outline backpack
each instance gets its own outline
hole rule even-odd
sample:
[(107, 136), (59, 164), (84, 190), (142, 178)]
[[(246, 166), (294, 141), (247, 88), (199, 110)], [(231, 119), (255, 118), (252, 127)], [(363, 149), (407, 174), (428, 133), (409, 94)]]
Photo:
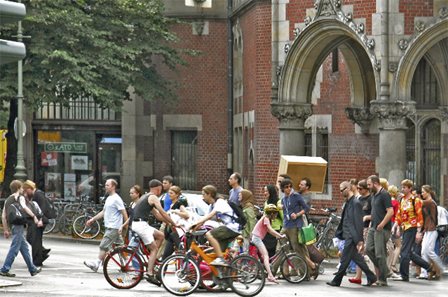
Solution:
[(7, 210), (7, 219), (9, 224), (14, 225), (26, 225), (31, 219), (31, 217), (26, 213), (18, 200), (17, 200), (11, 204), (10, 205)]
[(43, 213), (46, 218), (51, 219), (55, 219), (57, 216), (57, 210), (52, 200), (45, 195), (42, 191), (38, 190), (35, 192), (40, 192), (42, 195), (45, 205), (44, 210), (45, 210)]
[(242, 207), (234, 202), (230, 201), (228, 201), (229, 206), (231, 207), (234, 213), (235, 216), (236, 213), (236, 217), (234, 216), (231, 216), (234, 222), (238, 223), (240, 226), (240, 230), (241, 230), (245, 229), (247, 221), (243, 212)]

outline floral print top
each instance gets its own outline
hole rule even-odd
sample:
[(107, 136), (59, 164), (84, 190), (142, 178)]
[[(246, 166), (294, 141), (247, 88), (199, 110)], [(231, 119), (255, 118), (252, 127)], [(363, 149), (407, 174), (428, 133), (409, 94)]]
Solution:
[[(421, 199), (412, 195), (408, 198), (402, 197), (398, 210), (395, 217), (395, 222), (400, 226), (401, 226), (403, 231), (404, 231), (412, 227), (423, 227), (422, 203)], [(415, 199), (415, 210), (413, 204), (413, 199)]]

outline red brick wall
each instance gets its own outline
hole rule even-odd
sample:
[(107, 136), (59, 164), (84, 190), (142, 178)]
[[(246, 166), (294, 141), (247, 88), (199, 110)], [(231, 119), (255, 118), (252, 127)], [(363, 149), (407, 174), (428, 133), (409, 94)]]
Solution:
[[(258, 204), (264, 203), (263, 189), (266, 184), (275, 184), (278, 168), (279, 160), (278, 156), (279, 152), (278, 143), (279, 139), (278, 120), (272, 116), (270, 112), (271, 94), (271, 83), (272, 79), (271, 74), (272, 60), (271, 43), (271, 5), (268, 3), (260, 3), (253, 7), (241, 17), (240, 22), (243, 33), (243, 56), (244, 66), (243, 73), (244, 85), (243, 106), (244, 112), (255, 110), (255, 124), (253, 128), (245, 129), (245, 145), (243, 149), (244, 170), (242, 173), (244, 177), (248, 182), (248, 189), (253, 192)], [(249, 160), (249, 151), (251, 139), (253, 141), (252, 146), (254, 150), (254, 160), (252, 164)]]
[(157, 128), (154, 132), (154, 146), (147, 149), (154, 149), (154, 178), (161, 178), (167, 174), (171, 174), (171, 132), (163, 129), (163, 123), (162, 114), (202, 114), (202, 131), (198, 131), (198, 154), (197, 173), (198, 179), (197, 190), (201, 190), (204, 185), (211, 184), (215, 185), (220, 193), (228, 194), (227, 171), (227, 91), (227, 21), (214, 21), (209, 23), (210, 34), (201, 36), (193, 35), (191, 26), (177, 25), (173, 28), (182, 42), (176, 45), (184, 48), (200, 50), (205, 54), (196, 56), (185, 56), (186, 60), (190, 63), (190, 67), (180, 67), (180, 74), (165, 73), (185, 87), (178, 89), (179, 102), (169, 106), (159, 102), (150, 104), (151, 114), (157, 114)]
[(433, 16), (433, 1), (429, 0), (400, 0), (399, 9), (400, 13), (404, 13), (405, 17), (405, 34), (414, 34), (414, 17), (429, 17)]
[(347, 68), (344, 61), (344, 57), (339, 52), (339, 72), (332, 73), (332, 55), (329, 55), (323, 64), (323, 81), (321, 84), (321, 97), (313, 108), (313, 114), (332, 114), (332, 134), (329, 135), (329, 158), (328, 162), (329, 170), (329, 180), (333, 187), (332, 200), (313, 200), (313, 204), (318, 205), (332, 206), (336, 207), (340, 210), (343, 202), (343, 198), (339, 190), (339, 184), (352, 178), (363, 179), (375, 173), (375, 162), (376, 158), (379, 154), (379, 139), (378, 135), (371, 134), (367, 135), (361, 134), (355, 134), (355, 126), (345, 117), (345, 108), (351, 105), (350, 83)]

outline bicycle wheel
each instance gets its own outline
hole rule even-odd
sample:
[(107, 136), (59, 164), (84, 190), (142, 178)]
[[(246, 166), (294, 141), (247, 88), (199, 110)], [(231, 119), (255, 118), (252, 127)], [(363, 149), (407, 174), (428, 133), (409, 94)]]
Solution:
[(203, 288), (207, 291), (211, 292), (220, 291), (216, 289), (217, 287), (216, 283), (214, 282), (213, 277), (214, 276), (213, 272), (207, 263), (200, 257), (199, 257), (197, 261), (199, 268), (201, 272), (201, 281), (200, 286)]
[(129, 289), (134, 287), (142, 280), (143, 276), (144, 268), (143, 270), (139, 268), (134, 269), (132, 265), (132, 261), (138, 261), (140, 267), (144, 267), (140, 258), (137, 254), (134, 254), (134, 250), (131, 248), (118, 248), (108, 253), (104, 261), (103, 268), (104, 275), (109, 284), (118, 289)]
[(49, 223), (45, 226), (45, 228), (43, 232), (45, 234), (51, 233), (55, 228), (56, 224), (56, 219), (49, 219)]
[(175, 295), (184, 296), (191, 294), (197, 289), (201, 281), (201, 275), (200, 270), (195, 260), (191, 258), (186, 259), (185, 255), (178, 254), (169, 257), (164, 260), (160, 269), (160, 278), (162, 283), (166, 290)]
[(335, 236), (335, 232), (336, 230), (332, 228), (331, 228), (327, 230), (324, 235), (324, 241), (323, 243), (324, 251), (327, 257), (332, 258), (337, 258), (339, 249), (334, 245), (333, 239)]
[(98, 236), (100, 232), (100, 225), (98, 221), (96, 221), (92, 222), (90, 226), (87, 226), (87, 221), (91, 219), (93, 217), (89, 216), (81, 215), (83, 216), (79, 216), (73, 221), (72, 230), (74, 234), (75, 235), (81, 238), (88, 239), (92, 239)]
[(230, 265), (227, 269), (227, 276), (231, 277), (229, 283), (230, 286), (235, 293), (241, 296), (254, 296), (260, 293), (264, 286), (266, 277), (263, 265), (255, 258), (251, 256), (243, 254), (241, 254), (230, 261)]
[(288, 254), (283, 260), (281, 264), (281, 272), (284, 279), (291, 283), (299, 283), (303, 281), (306, 277), (308, 272), (308, 266), (305, 259), (301, 257), (296, 254)]

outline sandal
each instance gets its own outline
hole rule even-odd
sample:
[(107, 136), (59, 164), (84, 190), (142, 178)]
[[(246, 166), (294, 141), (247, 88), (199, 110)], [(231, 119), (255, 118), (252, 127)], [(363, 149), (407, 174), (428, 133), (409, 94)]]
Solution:
[(153, 275), (145, 274), (144, 278), (149, 282), (160, 287), (161, 286), (161, 282)]
[(428, 280), (428, 277), (417, 276), (416, 279), (427, 280)]
[(279, 283), (276, 278), (267, 278), (267, 280), (274, 283), (278, 285)]
[(311, 275), (315, 281), (318, 278), (319, 274), (319, 264), (315, 264), (315, 266), (316, 267), (312, 268), (312, 275)]
[(398, 274), (399, 272), (399, 271), (395, 266), (391, 266), (390, 268), (393, 272)]
[(389, 286), (387, 284), (375, 282), (376, 283), (372, 283), (371, 286), (376, 287), (382, 287)]
[(433, 281), (437, 281), (441, 280), (441, 276), (439, 275), (434, 275), (431, 277), (427, 279)]

